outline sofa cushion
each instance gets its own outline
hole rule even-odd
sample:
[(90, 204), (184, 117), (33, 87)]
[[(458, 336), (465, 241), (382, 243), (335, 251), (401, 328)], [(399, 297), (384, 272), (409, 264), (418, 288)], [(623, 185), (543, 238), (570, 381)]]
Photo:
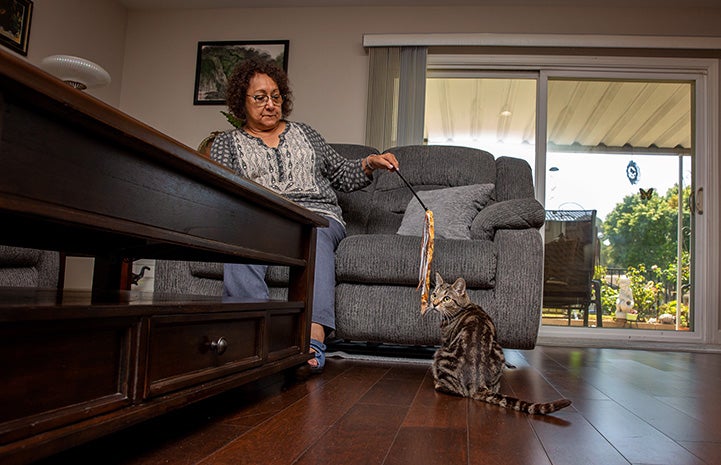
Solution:
[[(366, 232), (366, 225), (369, 212), (371, 210), (373, 185), (372, 184), (362, 189), (349, 193), (336, 191), (339, 205), (342, 210), (343, 219), (346, 224), (346, 235), (362, 234)], [(364, 158), (372, 154), (379, 154), (379, 150), (373, 147), (363, 145), (353, 144), (332, 143), (331, 146), (342, 156), (349, 159), (356, 160)]]
[[(462, 186), (418, 192), (418, 196), (426, 207), (433, 212), (435, 229), (435, 237), (451, 239), (471, 239), (470, 228), (473, 220), (478, 213), (491, 199), (494, 188), (494, 184), (476, 184), (467, 186)], [(419, 201), (414, 196), (407, 205), (400, 227), (396, 233), (404, 235), (422, 236), (425, 213)]]
[(347, 235), (362, 234), (366, 232), (366, 226), (369, 213), (372, 208), (372, 186), (367, 187), (350, 193), (336, 192), (339, 206), (341, 207), (343, 219), (345, 223)]
[[(420, 237), (390, 234), (348, 236), (340, 242), (336, 255), (336, 277), (338, 282), (372, 284), (380, 284), (396, 286), (417, 286), (420, 263)], [(435, 241), (433, 268), (444, 276), (465, 277), (469, 288), (486, 289), (494, 286), (497, 260), (497, 248), (492, 241), (441, 239)]]
[[(496, 183), (496, 162), (493, 155), (485, 151), (473, 148), (456, 146), (439, 146), (409, 145), (385, 150), (394, 154), (399, 162), (400, 171), (405, 179), (416, 188), (436, 186), (452, 187), (466, 185), (492, 183)], [(376, 189), (383, 191), (392, 190), (398, 188), (406, 188), (402, 179), (394, 172), (379, 170), (374, 173), (376, 179)]]
[(222, 296), (223, 280), (222, 282), (223, 264), (216, 263), (170, 260), (156, 260), (154, 287), (154, 292), (158, 294), (180, 294), (202, 296)]
[(209, 279), (213, 279), (221, 281), (223, 280), (223, 263), (203, 262), (189, 262), (188, 264), (190, 272), (193, 277)]
[(38, 264), (41, 258), (41, 251), (34, 249), (15, 247), (0, 245), (0, 267), (6, 268), (25, 267), (33, 267)]
[[(189, 271), (192, 276), (197, 278), (213, 280), (222, 282), (224, 274), (224, 267), (223, 263), (204, 262), (188, 262)], [(266, 275), (266, 283), (270, 286), (287, 286), (289, 281), (289, 268), (286, 266), (269, 266)]]
[(23, 287), (46, 288), (56, 288), (58, 284), (60, 265), (60, 256), (59, 252), (0, 245), (0, 287)]

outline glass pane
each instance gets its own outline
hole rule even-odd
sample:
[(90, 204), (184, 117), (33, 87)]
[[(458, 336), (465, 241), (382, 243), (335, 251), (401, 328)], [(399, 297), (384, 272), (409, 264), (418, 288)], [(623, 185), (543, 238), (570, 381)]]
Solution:
[[(692, 82), (594, 79), (548, 79), (545, 202), (548, 217), (544, 228), (546, 248), (543, 325), (664, 330), (692, 330), (693, 315), (690, 306), (689, 251), (694, 240), (688, 205), (693, 179)], [(427, 80), (425, 132), (428, 145), (464, 145), (483, 149), (495, 154), (524, 158), (535, 169), (536, 79), (526, 78), (475, 77), (432, 77)], [(560, 255), (561, 269), (556, 266)]]
[(485, 150), (496, 156), (513, 156), (526, 159), (533, 169), (535, 162), (536, 99), (536, 79), (464, 77), (462, 78), (428, 78), (426, 84), (425, 141), (430, 145), (453, 145), (474, 147)]

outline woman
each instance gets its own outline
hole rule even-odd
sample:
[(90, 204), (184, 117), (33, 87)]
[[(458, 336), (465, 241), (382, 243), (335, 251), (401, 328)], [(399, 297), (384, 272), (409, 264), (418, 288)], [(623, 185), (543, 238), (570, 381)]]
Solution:
[[(286, 120), (292, 110), (292, 96), (285, 72), (271, 61), (259, 59), (247, 59), (237, 67), (230, 79), (227, 95), (228, 109), (241, 123), (239, 128), (217, 135), (211, 149), (211, 158), (225, 165), (238, 174), (254, 181), (307, 208), (328, 218), (330, 225), (326, 228), (319, 228), (316, 249), (316, 262), (311, 333), (311, 349), (316, 356), (308, 362), (313, 371), (322, 371), (325, 361), (325, 335), (335, 327), (335, 251), (338, 244), (345, 236), (345, 224), (333, 188), (346, 192), (362, 188), (370, 183), (374, 169), (392, 170), (399, 166), (395, 156), (390, 153), (371, 155), (361, 160), (349, 160), (342, 157), (330, 147), (319, 133), (306, 124)], [(259, 299), (268, 299), (268, 288), (264, 281), (267, 265), (226, 264), (224, 270), (224, 294)]]

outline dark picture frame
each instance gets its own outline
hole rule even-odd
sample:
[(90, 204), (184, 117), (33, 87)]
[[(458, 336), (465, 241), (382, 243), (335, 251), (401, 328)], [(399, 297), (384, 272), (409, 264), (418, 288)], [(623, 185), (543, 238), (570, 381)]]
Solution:
[(0, 0), (0, 43), (24, 56), (27, 56), (31, 21), (33, 8), (33, 2), (30, 0)]
[(194, 92), (194, 105), (225, 105), (227, 84), (235, 67), (244, 60), (254, 56), (264, 56), (277, 62), (287, 73), (289, 40), (270, 40), (266, 41), (207, 41), (198, 43)]

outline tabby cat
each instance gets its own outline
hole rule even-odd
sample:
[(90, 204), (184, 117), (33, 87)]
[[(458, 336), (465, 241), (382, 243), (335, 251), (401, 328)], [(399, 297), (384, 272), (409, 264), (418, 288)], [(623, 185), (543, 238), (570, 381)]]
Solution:
[(570, 405), (571, 400), (561, 399), (546, 403), (532, 403), (498, 393), (502, 372), (506, 364), (504, 354), (496, 338), (496, 328), (491, 318), (482, 308), (471, 301), (466, 292), (466, 281), (460, 277), (452, 284), (445, 283), (440, 275), (435, 273), (436, 284), (429, 303), (429, 310), (436, 310), (442, 317), (441, 327), (442, 335), (441, 345), (434, 355), (432, 367), (436, 390), (444, 393), (462, 396), (530, 414), (548, 414)]

